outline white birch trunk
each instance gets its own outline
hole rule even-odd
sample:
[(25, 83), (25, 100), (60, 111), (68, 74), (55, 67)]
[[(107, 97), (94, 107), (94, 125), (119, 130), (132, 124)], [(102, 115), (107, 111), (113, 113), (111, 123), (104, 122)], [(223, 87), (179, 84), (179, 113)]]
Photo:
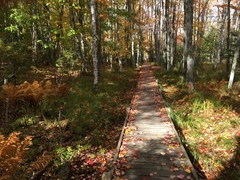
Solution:
[(96, 25), (95, 8), (95, 0), (91, 0), (90, 3), (91, 12), (92, 24), (92, 49), (93, 63), (94, 79), (94, 85), (93, 83), (94, 87), (92, 88), (94, 88), (94, 92), (98, 92), (98, 67), (97, 50), (96, 43), (97, 39), (96, 34)]
[[(119, 68), (119, 72), (122, 72), (122, 60), (121, 55), (122, 57), (121, 50), (121, 40), (120, 36), (121, 38), (120, 30), (120, 26), (119, 17), (117, 17), (117, 33), (118, 47), (118, 58)], [(117, 11), (119, 9), (118, 6), (118, 1), (115, 3), (117, 3), (116, 5), (117, 7)]]
[(215, 61), (214, 68), (215, 69), (217, 68), (217, 64), (221, 62), (221, 54), (222, 50), (223, 38), (224, 27), (227, 15), (225, 11), (222, 12), (224, 13), (223, 20), (220, 30), (219, 38), (217, 46), (217, 52)]
[(233, 61), (231, 70), (230, 75), (228, 86), (228, 90), (231, 90), (232, 88), (234, 79), (236, 66), (237, 64), (237, 60), (239, 56), (240, 46), (240, 34), (239, 32), (238, 36), (236, 48)]
[[(32, 24), (32, 62), (34, 63), (36, 62), (37, 54), (37, 24), (35, 20), (34, 21)], [(32, 16), (36, 16), (37, 14), (35, 5), (36, 6), (37, 6), (37, 2), (36, 0), (32, 0), (32, 6), (33, 4), (32, 12)]]

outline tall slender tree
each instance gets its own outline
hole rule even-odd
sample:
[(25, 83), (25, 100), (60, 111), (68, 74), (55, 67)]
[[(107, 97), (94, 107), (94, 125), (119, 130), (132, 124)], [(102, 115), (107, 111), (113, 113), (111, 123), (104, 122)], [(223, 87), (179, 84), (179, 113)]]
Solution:
[(97, 41), (96, 24), (95, 7), (95, 0), (90, 0), (91, 15), (92, 23), (92, 49), (93, 63), (94, 79), (93, 86), (94, 92), (98, 93), (98, 66), (97, 49)]
[(159, 66), (160, 64), (160, 35), (161, 19), (161, 3), (156, 1), (155, 2), (155, 18), (154, 33), (155, 50), (156, 62)]
[(235, 71), (237, 63), (237, 59), (239, 58), (240, 44), (240, 32), (239, 32), (237, 40), (235, 52), (232, 64), (232, 66), (230, 74), (228, 86), (228, 90), (231, 91), (232, 89), (234, 79), (235, 75)]
[(184, 47), (183, 60), (185, 67), (185, 81), (190, 84), (191, 88), (191, 91), (195, 90), (194, 89), (194, 77), (193, 70), (194, 66), (193, 51), (192, 39), (193, 31), (193, 0), (184, 0)]
[(36, 63), (37, 57), (37, 52), (38, 48), (37, 44), (38, 36), (38, 28), (37, 23), (38, 15), (37, 11), (38, 5), (36, 0), (32, 0), (32, 33), (31, 31), (32, 37), (32, 59), (33, 63)]
[(231, 15), (230, 4), (231, 0), (227, 0), (227, 15), (228, 19), (227, 24), (227, 55), (226, 68), (226, 72), (229, 72), (230, 68), (230, 32), (231, 28), (230, 30), (231, 26), (230, 28), (231, 20)]
[[(121, 54), (122, 48), (121, 44), (121, 40), (120, 36), (121, 37), (120, 22), (119, 16), (117, 13), (117, 27), (116, 25), (117, 29), (117, 38), (118, 54), (118, 60), (119, 68), (119, 72), (122, 72), (122, 52)], [(118, 12), (119, 9), (119, 5), (118, 0), (116, 0), (116, 8)]]

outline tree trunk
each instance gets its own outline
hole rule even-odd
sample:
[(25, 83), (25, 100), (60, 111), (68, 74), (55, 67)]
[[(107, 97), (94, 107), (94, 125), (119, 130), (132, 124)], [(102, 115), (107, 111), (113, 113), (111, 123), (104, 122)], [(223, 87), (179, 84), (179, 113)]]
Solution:
[[(37, 55), (37, 42), (38, 38), (37, 33), (37, 23), (35, 19), (34, 18), (32, 25), (32, 62), (35, 63), (36, 63)], [(37, 16), (37, 9), (36, 11), (37, 6), (37, 2), (36, 0), (32, 0), (32, 16), (35, 17)]]
[(97, 16), (96, 23), (96, 31), (98, 39), (97, 47), (97, 51), (98, 67), (98, 72), (99, 76), (101, 75), (102, 63), (103, 63), (102, 60), (102, 46), (103, 42), (102, 37), (102, 30), (101, 28), (102, 24), (101, 20), (102, 21), (101, 17), (99, 15), (99, 11), (101, 10), (101, 6), (102, 6), (100, 3), (96, 2), (96, 18)]
[[(80, 41), (79, 46), (79, 52), (82, 59), (82, 66), (81, 71), (84, 73), (88, 71), (86, 57), (87, 50), (88, 46), (86, 42), (87, 41), (85, 35), (85, 30), (81, 30), (83, 31), (80, 31), (79, 40)], [(81, 18), (84, 17), (85, 10), (86, 8), (83, 2), (81, 1), (83, 0), (77, 0), (77, 4), (82, 8), (78, 9), (76, 17), (77, 16), (78, 18), (77, 19), (80, 26), (80, 27), (84, 27), (86, 25), (84, 24), (85, 18)]]
[(232, 0), (228, 0), (227, 17), (228, 15), (227, 28), (227, 53), (226, 68), (226, 72), (229, 72), (230, 66), (230, 29), (231, 19), (230, 14), (231, 16), (230, 9), (230, 1)]
[(223, 37), (224, 27), (226, 19), (226, 15), (227, 16), (224, 8), (223, 11), (223, 18), (222, 22), (223, 20), (220, 30), (219, 39), (217, 43), (218, 43), (217, 46), (217, 50), (215, 62), (214, 67), (215, 70), (217, 68), (217, 64), (220, 63), (222, 58), (221, 57), (222, 49), (223, 41)]
[(163, 51), (163, 58), (165, 63), (165, 67), (168, 72), (170, 69), (169, 50), (170, 52), (169, 45), (170, 38), (169, 35), (169, 1), (166, 1), (165, 4), (166, 5), (161, 7), (164, 9), (164, 21), (163, 25), (164, 23), (163, 32), (163, 39), (164, 43), (163, 46), (164, 44)]
[(132, 67), (135, 68), (135, 63), (136, 65), (135, 60), (135, 45), (134, 44), (135, 36), (133, 30), (134, 32), (134, 25), (132, 21), (131, 22), (131, 31), (130, 29), (131, 33), (131, 53)]
[(191, 88), (191, 91), (194, 91), (194, 74), (193, 76), (194, 61), (192, 53), (193, 48), (192, 45), (193, 26), (193, 0), (184, 0), (184, 61), (186, 65), (185, 73), (186, 73), (185, 81), (190, 84)]
[(199, 26), (196, 31), (198, 32), (196, 32), (197, 36), (197, 39), (195, 43), (195, 51), (194, 55), (195, 63), (197, 65), (201, 64), (200, 63), (201, 50), (202, 42), (204, 37), (205, 21), (206, 18), (204, 17), (208, 16), (206, 14), (206, 8), (209, 2), (209, 0), (204, 1), (206, 2), (199, 2), (199, 8), (197, 20), (199, 24), (198, 26)]
[(93, 88), (95, 93), (99, 92), (98, 91), (98, 67), (97, 50), (97, 45), (96, 28), (96, 24), (95, 7), (95, 0), (91, 0), (90, 3), (91, 12), (92, 26), (92, 49), (93, 63), (94, 79)]
[[(239, 21), (240, 14), (239, 11), (235, 10), (233, 14), (233, 25), (231, 25), (235, 28), (233, 28), (236, 32), (239, 27), (240, 22)], [(239, 5), (240, 7), (240, 2)]]
[(58, 13), (59, 18), (58, 23), (58, 27), (59, 33), (56, 34), (56, 40), (57, 38), (54, 51), (54, 59), (56, 59), (60, 57), (60, 53), (63, 49), (62, 48), (62, 44), (60, 38), (63, 37), (63, 22), (64, 8), (64, 4), (60, 4), (59, 7), (58, 11), (59, 15)]
[(159, 36), (160, 28), (161, 17), (160, 6), (159, 8), (160, 4), (160, 2), (158, 7), (156, 4), (155, 13), (155, 19), (154, 34), (155, 50), (156, 62), (159, 66), (160, 64), (160, 40), (159, 38), (160, 34)]
[[(117, 41), (118, 51), (118, 60), (119, 68), (119, 72), (122, 72), (122, 59), (121, 55), (122, 57), (121, 50), (121, 40), (120, 36), (121, 38), (120, 25), (120, 21), (118, 15), (117, 16), (117, 37), (118, 43)], [(118, 1), (116, 1), (116, 6), (117, 10), (119, 10), (118, 3)]]
[(176, 33), (178, 31), (175, 31), (176, 14), (176, 0), (174, 0), (173, 3), (172, 11), (173, 15), (172, 13), (171, 27), (170, 32), (171, 30), (170, 45), (170, 66), (172, 67), (175, 63), (176, 59), (175, 61), (176, 57), (175, 55), (176, 53), (176, 36), (177, 38)]
[(237, 64), (237, 60), (239, 56), (240, 46), (240, 34), (239, 32), (236, 46), (236, 48), (234, 56), (231, 70), (230, 75), (228, 86), (228, 90), (231, 91), (232, 89), (234, 79), (236, 66)]

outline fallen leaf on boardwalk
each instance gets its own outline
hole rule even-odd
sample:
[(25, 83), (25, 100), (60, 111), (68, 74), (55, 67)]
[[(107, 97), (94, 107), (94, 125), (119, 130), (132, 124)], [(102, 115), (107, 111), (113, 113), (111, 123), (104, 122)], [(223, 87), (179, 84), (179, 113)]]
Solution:
[(137, 158), (138, 158), (138, 154), (134, 153), (133, 152), (132, 157)]
[(165, 152), (160, 152), (161, 155), (165, 155)]
[(118, 177), (119, 176), (121, 175), (121, 171), (119, 169), (115, 169), (115, 173)]
[(157, 174), (157, 172), (154, 172), (150, 173), (150, 176), (153, 176)]
[(128, 169), (132, 168), (131, 167), (131, 165), (126, 165), (125, 167)]
[(162, 166), (166, 166), (166, 163), (161, 163)]
[(191, 167), (188, 167), (184, 170), (188, 173), (191, 173)]
[(127, 153), (127, 151), (123, 150), (122, 149), (119, 153), (119, 157), (122, 157), (126, 155)]
[(173, 179), (177, 176), (174, 175), (171, 175), (170, 178)]
[(177, 153), (182, 156), (184, 154), (182, 153), (184, 152), (180, 151)]
[(174, 171), (178, 171), (180, 169), (176, 167), (175, 166)]
[(127, 164), (128, 162), (129, 161), (125, 158), (121, 158), (120, 162), (123, 163)]
[(125, 172), (123, 171), (121, 171), (121, 176), (125, 175)]
[(174, 172), (174, 166), (171, 166), (170, 169), (171, 172)]
[(180, 178), (181, 180), (184, 179), (185, 175), (181, 174), (177, 176), (179, 180)]

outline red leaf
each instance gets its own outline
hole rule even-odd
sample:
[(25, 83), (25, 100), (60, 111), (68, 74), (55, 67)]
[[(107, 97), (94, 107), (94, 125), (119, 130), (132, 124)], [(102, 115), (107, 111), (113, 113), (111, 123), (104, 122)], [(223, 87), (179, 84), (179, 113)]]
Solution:
[(93, 161), (94, 160), (90, 159), (88, 161), (87, 159), (87, 163), (90, 165), (93, 165)]
[(232, 152), (230, 150), (226, 150), (226, 153), (229, 154)]
[(200, 147), (200, 152), (203, 152), (207, 149), (203, 147), (201, 149)]
[(179, 179), (183, 180), (185, 176), (186, 175), (181, 174), (177, 176), (178, 178)]

